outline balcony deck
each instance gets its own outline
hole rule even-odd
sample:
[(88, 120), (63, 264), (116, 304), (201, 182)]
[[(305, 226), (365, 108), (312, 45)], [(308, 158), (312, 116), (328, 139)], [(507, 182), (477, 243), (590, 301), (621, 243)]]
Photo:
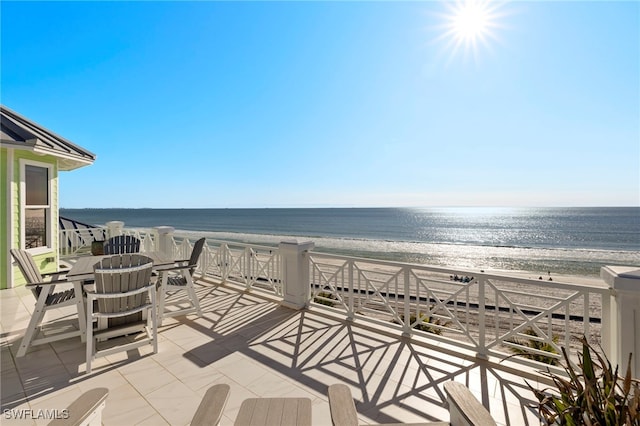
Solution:
[[(47, 419), (12, 421), (4, 411), (37, 410), (62, 410), (83, 392), (95, 387), (107, 387), (110, 391), (103, 417), (104, 425), (188, 425), (207, 387), (217, 383), (229, 383), (231, 392), (221, 424), (232, 425), (243, 399), (253, 397), (309, 396), (313, 407), (313, 425), (331, 425), (326, 392), (329, 384), (345, 383), (351, 388), (362, 423), (445, 421), (449, 419), (442, 384), (450, 379), (466, 384), (501, 425), (539, 425), (534, 409), (526, 407), (533, 398), (524, 381), (539, 386), (540, 376), (527, 367), (494, 360), (478, 360), (471, 353), (436, 342), (403, 339), (392, 331), (367, 325), (361, 319), (351, 322), (320, 309), (291, 310), (280, 305), (276, 298), (257, 292), (246, 292), (232, 285), (200, 280), (196, 284), (204, 314), (201, 318), (193, 315), (165, 320), (159, 332), (159, 353), (155, 354), (148, 348), (96, 359), (93, 374), (85, 375), (85, 346), (77, 338), (31, 348), (25, 357), (14, 358), (34, 304), (32, 295), (23, 287), (0, 291), (2, 425), (47, 424)], [(74, 312), (70, 310), (56, 313), (61, 317)]]

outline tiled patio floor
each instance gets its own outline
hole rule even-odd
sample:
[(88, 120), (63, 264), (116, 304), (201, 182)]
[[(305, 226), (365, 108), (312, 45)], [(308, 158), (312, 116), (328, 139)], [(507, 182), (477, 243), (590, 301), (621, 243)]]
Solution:
[[(32, 295), (23, 288), (0, 291), (2, 368), (1, 374), (2, 425), (46, 424), (47, 420), (13, 420), (4, 410), (61, 410), (82, 393), (94, 387), (107, 387), (110, 391), (103, 419), (104, 425), (188, 425), (207, 387), (217, 383), (228, 383), (232, 389), (221, 424), (232, 425), (243, 399), (251, 397), (273, 397), (290, 396), (309, 397), (312, 401), (314, 425), (331, 425), (326, 393), (328, 385), (341, 382), (350, 385), (362, 423), (440, 421), (449, 419), (442, 383), (449, 380), (462, 381), (487, 406), (500, 425), (539, 425), (534, 411), (526, 406), (532, 397), (522, 378), (534, 384), (538, 377), (528, 368), (480, 360), (437, 343), (409, 341), (358, 322), (349, 322), (319, 309), (297, 311), (280, 306), (276, 300), (260, 293), (246, 293), (232, 286), (200, 281), (196, 284), (205, 316), (176, 317), (165, 321), (159, 332), (159, 353), (153, 355), (150, 347), (97, 359), (92, 374), (85, 374), (85, 346), (76, 338), (32, 348), (22, 359), (14, 356), (34, 305)], [(61, 317), (74, 311), (58, 312)]]

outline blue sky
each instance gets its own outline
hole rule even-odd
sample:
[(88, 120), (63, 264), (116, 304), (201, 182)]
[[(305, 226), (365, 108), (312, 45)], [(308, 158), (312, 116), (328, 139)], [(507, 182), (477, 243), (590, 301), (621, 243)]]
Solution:
[(473, 47), (457, 40), (462, 35), (446, 25), (465, 4), (448, 2), (55, 2), (1, 2), (1, 103), (98, 155), (94, 165), (60, 175), (60, 206), (65, 207), (288, 207), (343, 206), (563, 206), (640, 205), (640, 2), (512, 2), (488, 4), (484, 28)]

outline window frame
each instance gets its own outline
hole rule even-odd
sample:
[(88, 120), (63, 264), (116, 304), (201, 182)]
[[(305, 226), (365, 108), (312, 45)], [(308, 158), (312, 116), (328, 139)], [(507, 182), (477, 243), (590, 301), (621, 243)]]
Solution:
[[(50, 163), (40, 162), (34, 160), (20, 159), (20, 190), (19, 194), (20, 216), (20, 247), (33, 255), (37, 255), (43, 253), (50, 253), (53, 249), (53, 218), (54, 200), (53, 200), (54, 165)], [(26, 189), (26, 172), (27, 166), (43, 168), (47, 170), (47, 193), (48, 205), (32, 205), (27, 206), (26, 201), (27, 196)], [(32, 248), (26, 248), (26, 211), (30, 209), (45, 209), (45, 245)]]

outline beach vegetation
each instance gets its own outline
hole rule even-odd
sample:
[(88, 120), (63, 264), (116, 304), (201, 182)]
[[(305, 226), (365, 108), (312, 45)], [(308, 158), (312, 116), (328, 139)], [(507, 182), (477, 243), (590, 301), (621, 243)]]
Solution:
[(537, 399), (537, 409), (541, 419), (548, 425), (583, 425), (636, 426), (640, 425), (640, 380), (632, 378), (631, 371), (632, 354), (629, 355), (625, 376), (618, 374), (619, 369), (617, 365), (614, 367), (605, 355), (594, 349), (584, 336), (580, 339), (583, 351), (578, 353), (578, 362), (577, 366), (570, 362), (566, 349), (562, 348), (564, 360), (564, 374), (555, 374), (548, 370), (541, 372), (553, 381), (554, 387), (539, 390), (527, 383)]
[(318, 292), (314, 297), (313, 301), (316, 303), (327, 306), (333, 307), (336, 303), (331, 300), (337, 300), (336, 296), (333, 294), (329, 292)]
[(525, 358), (546, 364), (553, 365), (559, 365), (559, 357), (546, 355), (540, 352), (551, 353), (549, 354), (560, 355), (556, 348), (557, 344), (559, 341), (559, 336), (555, 334), (552, 336), (552, 340), (556, 347), (550, 343), (539, 338), (538, 334), (533, 328), (529, 327), (524, 332), (525, 335), (532, 336), (532, 338), (525, 338), (517, 337), (506, 341), (519, 345), (517, 346), (510, 346), (509, 350), (517, 356), (521, 356)]
[[(429, 315), (421, 314), (419, 319), (415, 313), (410, 315), (409, 321), (413, 328), (418, 330), (427, 332), (439, 335), (442, 335), (443, 332), (441, 327), (446, 327), (451, 323), (448, 321), (443, 321), (442, 319), (434, 317), (433, 315)], [(401, 313), (400, 318), (403, 323), (406, 319)]]

